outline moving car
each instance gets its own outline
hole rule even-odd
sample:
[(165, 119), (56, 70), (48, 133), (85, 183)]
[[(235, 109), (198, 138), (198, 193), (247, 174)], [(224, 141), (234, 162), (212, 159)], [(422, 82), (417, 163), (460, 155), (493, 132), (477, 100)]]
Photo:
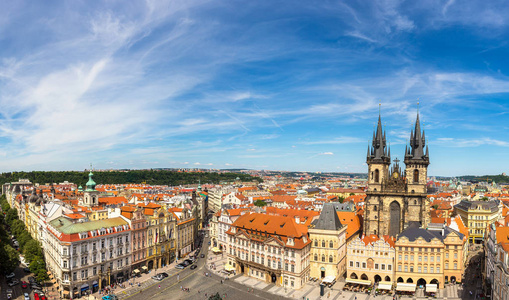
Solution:
[(103, 300), (118, 300), (118, 297), (115, 295), (105, 295), (107, 296), (103, 296), (102, 299)]
[(165, 278), (162, 274), (157, 274), (157, 275), (150, 277), (155, 280), (160, 281)]
[(24, 300), (30, 300), (29, 294), (28, 293), (24, 293)]
[(205, 257), (205, 254), (201, 254), (200, 257), (203, 258)]
[(183, 269), (187, 266), (184, 266), (183, 264), (179, 264), (174, 267), (177, 269)]
[(7, 274), (6, 277), (7, 279), (14, 278), (15, 277), (15, 273), (9, 273), (11, 274)]
[(197, 265), (194, 264), (189, 268), (193, 270), (197, 268)]
[(158, 273), (164, 276), (165, 277), (169, 277), (169, 275), (165, 272), (161, 272), (163, 273)]
[(13, 293), (7, 293), (7, 300), (9, 300), (13, 299), (12, 294)]

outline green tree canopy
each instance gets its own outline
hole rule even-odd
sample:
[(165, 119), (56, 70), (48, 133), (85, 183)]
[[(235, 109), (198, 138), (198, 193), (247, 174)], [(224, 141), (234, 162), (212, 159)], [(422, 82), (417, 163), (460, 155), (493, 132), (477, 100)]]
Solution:
[(265, 201), (261, 200), (256, 200), (254, 203), (255, 206), (262, 207), (267, 205)]

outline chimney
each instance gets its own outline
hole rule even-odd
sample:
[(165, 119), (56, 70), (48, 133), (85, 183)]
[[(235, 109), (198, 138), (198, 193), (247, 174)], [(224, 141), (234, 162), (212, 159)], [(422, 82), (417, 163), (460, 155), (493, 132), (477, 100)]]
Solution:
[(298, 224), (300, 224), (300, 217), (299, 216), (295, 216), (295, 222)]

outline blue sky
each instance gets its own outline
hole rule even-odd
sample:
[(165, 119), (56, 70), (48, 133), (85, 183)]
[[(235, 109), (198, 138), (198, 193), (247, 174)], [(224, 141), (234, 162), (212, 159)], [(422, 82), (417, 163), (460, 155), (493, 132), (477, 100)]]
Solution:
[(271, 1), (5, 1), (0, 12), (0, 170), (82, 170), (92, 162), (96, 168), (186, 167), (359, 172), (366, 172), (365, 154), (378, 114), (379, 102), (393, 157), (402, 157), (419, 102), (421, 117), (430, 149), (430, 175), (498, 174), (509, 170), (508, 114), (509, 110), (508, 5), (501, 1)]

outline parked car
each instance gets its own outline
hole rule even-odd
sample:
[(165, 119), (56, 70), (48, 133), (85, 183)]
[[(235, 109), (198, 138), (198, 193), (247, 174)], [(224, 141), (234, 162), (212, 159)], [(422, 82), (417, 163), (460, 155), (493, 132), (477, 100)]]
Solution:
[(40, 285), (36, 284), (32, 284), (31, 287), (33, 290), (42, 290), (42, 287)]
[(184, 266), (183, 264), (179, 264), (174, 267), (177, 269), (183, 269), (187, 266)]
[(197, 268), (197, 265), (194, 264), (189, 268), (193, 270)]
[(11, 287), (15, 285), (19, 284), (19, 281), (15, 279), (14, 279), (7, 284)]
[(34, 300), (40, 300), (39, 293), (34, 292)]
[(40, 298), (40, 300), (48, 300), (46, 296), (44, 295), (43, 294)]
[(164, 276), (165, 277), (169, 277), (169, 275), (165, 272), (161, 272), (163, 273), (158, 273)]
[(28, 288), (28, 283), (24, 281), (21, 282), (21, 287), (24, 289)]
[(200, 257), (203, 258), (205, 257), (205, 254), (201, 254)]
[(13, 292), (13, 290), (12, 289), (8, 289), (5, 291), (9, 294), (12, 294)]
[(11, 274), (7, 274), (6, 277), (8, 279), (14, 278), (15, 277), (15, 273), (9, 273)]
[(155, 280), (160, 281), (165, 278), (164, 277), (162, 274), (157, 274), (157, 275), (150, 277)]
[(28, 293), (24, 293), (24, 300), (30, 300), (29, 294)]

